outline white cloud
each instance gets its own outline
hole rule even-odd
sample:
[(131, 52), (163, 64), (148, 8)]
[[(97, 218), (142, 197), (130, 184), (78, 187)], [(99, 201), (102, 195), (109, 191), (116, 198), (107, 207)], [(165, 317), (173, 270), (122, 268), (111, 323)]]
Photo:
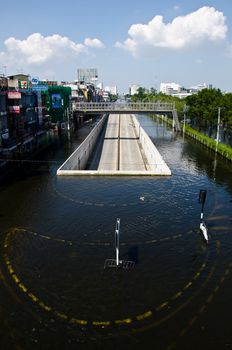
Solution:
[(114, 46), (130, 51), (134, 56), (138, 56), (147, 50), (170, 49), (178, 50), (198, 46), (203, 44), (206, 42), (214, 42), (223, 41), (226, 37), (227, 30), (226, 19), (222, 12), (220, 12), (211, 7), (204, 6), (196, 11), (184, 16), (178, 16), (170, 23), (165, 24), (162, 16), (156, 16), (147, 24), (135, 24), (131, 26), (128, 32), (129, 36), (123, 43), (117, 42)]
[(87, 48), (82, 44), (77, 44), (66, 37), (63, 37), (57, 34), (45, 37), (39, 33), (33, 33), (24, 40), (18, 40), (13, 37), (8, 38), (4, 43), (6, 48), (4, 55), (12, 59), (15, 58), (16, 60), (20, 59), (24, 59), (27, 64), (37, 64), (39, 65), (57, 57), (57, 56), (61, 57), (62, 55), (73, 54), (77, 55), (81, 53), (87, 53)]
[(43, 66), (50, 62), (64, 62), (76, 57), (81, 54), (89, 54), (89, 48), (103, 48), (104, 44), (97, 38), (92, 39), (88, 38), (84, 40), (84, 44), (80, 43), (76, 43), (67, 37), (56, 34), (49, 36), (44, 36), (39, 33), (33, 33), (23, 40), (20, 40), (13, 37), (8, 38), (4, 43), (5, 47), (4, 51), (0, 52), (0, 62), (7, 62), (8, 66), (19, 65), (24, 66), (29, 66), (33, 65), (38, 66)]
[(92, 39), (90, 38), (86, 38), (84, 42), (85, 45), (89, 47), (96, 48), (103, 48), (105, 47), (103, 43), (98, 39), (96, 38)]

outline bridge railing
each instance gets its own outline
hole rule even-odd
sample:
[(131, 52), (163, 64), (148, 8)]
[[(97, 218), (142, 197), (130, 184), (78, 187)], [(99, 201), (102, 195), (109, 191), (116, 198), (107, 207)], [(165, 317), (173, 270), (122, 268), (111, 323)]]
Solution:
[(74, 103), (73, 108), (75, 111), (84, 111), (82, 112), (91, 111), (129, 111), (127, 112), (134, 111), (149, 111), (153, 112), (158, 111), (163, 111), (172, 112), (175, 108), (175, 104), (173, 103), (159, 102), (130, 102), (126, 103), (108, 102), (76, 102), (78, 103)]

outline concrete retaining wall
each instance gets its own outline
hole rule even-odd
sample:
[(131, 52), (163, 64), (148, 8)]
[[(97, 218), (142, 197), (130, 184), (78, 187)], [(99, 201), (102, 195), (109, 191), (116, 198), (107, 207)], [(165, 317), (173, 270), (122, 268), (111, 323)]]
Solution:
[(93, 149), (98, 139), (100, 133), (103, 127), (107, 120), (108, 115), (104, 115), (102, 118), (86, 138), (81, 144), (70, 156), (61, 166), (57, 171), (57, 175), (61, 175), (63, 172), (71, 171), (84, 170), (86, 167), (88, 160), (91, 155), (93, 151)]

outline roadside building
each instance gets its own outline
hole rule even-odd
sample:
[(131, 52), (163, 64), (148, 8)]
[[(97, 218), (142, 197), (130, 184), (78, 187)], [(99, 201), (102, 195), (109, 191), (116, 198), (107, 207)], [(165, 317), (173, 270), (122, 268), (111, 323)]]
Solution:
[(3, 76), (0, 76), (0, 153), (3, 145), (4, 146), (5, 139), (6, 140), (9, 136), (8, 124), (7, 117), (7, 97), (6, 92), (8, 87), (7, 80), (8, 79)]
[(5, 154), (10, 154), (13, 152), (31, 152), (37, 144), (39, 135), (43, 134), (44, 123), (43, 119), (39, 120), (38, 95), (32, 88), (31, 80), (29, 75), (21, 74), (16, 74), (0, 80), (0, 143), (1, 151)]
[(32, 144), (36, 135), (39, 130), (38, 114), (37, 105), (38, 107), (38, 102), (36, 93), (31, 89), (31, 83), (29, 75), (21, 74), (17, 74), (9, 76), (8, 83), (8, 120), (10, 140), (10, 145), (14, 144), (18, 149), (23, 148), (23, 150), (31, 150), (33, 146)]

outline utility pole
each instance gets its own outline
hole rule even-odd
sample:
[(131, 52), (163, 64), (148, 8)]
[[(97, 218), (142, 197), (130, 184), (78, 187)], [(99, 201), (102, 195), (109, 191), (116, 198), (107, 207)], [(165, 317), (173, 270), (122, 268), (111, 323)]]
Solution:
[(221, 107), (218, 107), (218, 115), (217, 128), (216, 143), (216, 154), (217, 152), (219, 140), (219, 136), (220, 124), (221, 111)]
[(187, 106), (186, 103), (183, 107), (184, 120), (183, 129), (183, 133), (185, 133), (186, 120), (186, 116)]

